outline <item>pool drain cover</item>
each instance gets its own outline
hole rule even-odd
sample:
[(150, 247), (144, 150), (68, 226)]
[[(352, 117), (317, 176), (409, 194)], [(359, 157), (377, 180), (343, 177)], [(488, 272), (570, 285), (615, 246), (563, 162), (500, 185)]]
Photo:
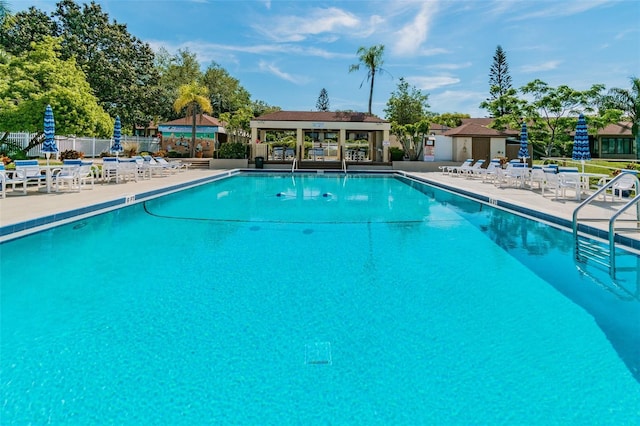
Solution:
[(331, 347), (330, 342), (314, 342), (316, 343), (307, 344), (305, 354), (305, 364), (327, 365), (332, 365), (331, 352)]

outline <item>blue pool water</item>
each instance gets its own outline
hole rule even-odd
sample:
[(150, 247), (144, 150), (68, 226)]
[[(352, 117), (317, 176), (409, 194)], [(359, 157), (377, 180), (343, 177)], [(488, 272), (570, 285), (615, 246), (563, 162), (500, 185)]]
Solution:
[(268, 177), (237, 176), (30, 236), (1, 244), (0, 424), (465, 424), (638, 424), (640, 420), (640, 304), (637, 278), (630, 274), (617, 283), (573, 260), (571, 234), (432, 188), (418, 186), (393, 177), (289, 176)]

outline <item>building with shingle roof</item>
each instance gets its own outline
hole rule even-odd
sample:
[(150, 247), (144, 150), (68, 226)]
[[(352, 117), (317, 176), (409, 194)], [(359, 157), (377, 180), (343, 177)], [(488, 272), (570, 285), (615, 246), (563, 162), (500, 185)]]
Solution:
[(299, 161), (309, 158), (310, 153), (322, 150), (323, 158), (339, 161), (345, 159), (348, 149), (349, 141), (366, 141), (367, 147), (363, 149), (369, 161), (389, 161), (388, 151), (391, 123), (374, 115), (358, 112), (296, 111), (277, 111), (257, 117), (250, 122), (252, 137), (252, 157), (260, 156), (265, 158), (269, 157), (268, 146), (260, 141), (266, 141), (269, 133), (286, 131), (294, 135), (295, 141), (295, 156)]

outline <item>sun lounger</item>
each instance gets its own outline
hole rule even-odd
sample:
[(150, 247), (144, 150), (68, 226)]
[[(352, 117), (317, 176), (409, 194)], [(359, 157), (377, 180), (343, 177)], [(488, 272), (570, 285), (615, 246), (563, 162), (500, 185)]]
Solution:
[(439, 166), (439, 168), (442, 172), (444, 174), (449, 174), (457, 169), (466, 168), (470, 167), (473, 162), (473, 159), (467, 159), (459, 166), (449, 166), (451, 165), (443, 166)]

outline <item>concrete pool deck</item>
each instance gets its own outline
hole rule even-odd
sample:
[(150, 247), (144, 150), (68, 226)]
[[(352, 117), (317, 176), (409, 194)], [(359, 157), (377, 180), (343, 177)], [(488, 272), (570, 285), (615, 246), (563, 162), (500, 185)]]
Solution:
[[(7, 191), (7, 197), (0, 200), (0, 228), (66, 212), (85, 208), (103, 203), (107, 203), (135, 195), (143, 194), (203, 180), (226, 172), (229, 170), (209, 170), (195, 169), (166, 176), (126, 183), (95, 183), (94, 189), (83, 189), (79, 192), (55, 192), (47, 193), (30, 187), (26, 196), (18, 192)], [(476, 196), (485, 197), (492, 201), (520, 207), (525, 211), (533, 211), (571, 222), (574, 209), (581, 203), (573, 198), (560, 198), (556, 200), (552, 192), (547, 192), (543, 198), (539, 190), (524, 189), (513, 187), (500, 187), (477, 178), (471, 179), (459, 176), (444, 175), (439, 172), (420, 173), (408, 172), (407, 175), (435, 183), (436, 185)], [(615, 208), (621, 206), (629, 200), (625, 198), (623, 202), (598, 201), (584, 209), (584, 217), (611, 217)], [(593, 228), (607, 230), (607, 222), (590, 224)], [(640, 240), (640, 231), (627, 236), (635, 240)], [(629, 213), (628, 218), (634, 217)]]

